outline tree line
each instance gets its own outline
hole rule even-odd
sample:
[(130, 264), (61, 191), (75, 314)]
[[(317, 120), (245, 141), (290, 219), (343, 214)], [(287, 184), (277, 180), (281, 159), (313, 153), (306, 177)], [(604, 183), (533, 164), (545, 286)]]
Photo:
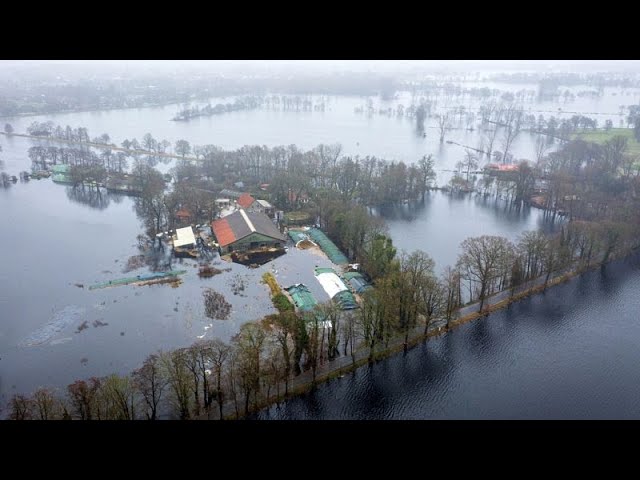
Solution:
[(363, 351), (370, 362), (395, 339), (402, 339), (405, 350), (416, 328), (422, 328), (425, 335), (436, 318), (445, 319), (447, 328), (461, 304), (479, 301), (479, 311), (483, 310), (486, 298), (498, 291), (510, 290), (512, 294), (518, 286), (528, 280), (543, 278), (545, 287), (552, 275), (570, 268), (587, 268), (638, 247), (638, 226), (623, 232), (612, 232), (606, 223), (592, 224), (577, 221), (564, 226), (557, 235), (548, 236), (540, 232), (525, 232), (515, 244), (502, 237), (492, 236), (473, 237), (462, 242), (458, 261), (439, 276), (435, 273), (435, 262), (424, 251), (397, 254), (382, 236), (373, 236), (366, 248), (379, 251), (370, 268), (376, 268), (373, 289), (363, 293), (360, 308), (355, 311), (342, 311), (331, 302), (319, 305), (314, 311), (303, 313), (286, 310), (243, 325), (237, 335), (228, 343), (217, 339), (197, 342), (192, 346), (150, 355), (137, 370), (126, 376), (116, 375), (77, 381), (68, 386), (63, 396), (49, 388), (40, 388), (32, 395), (16, 394), (9, 401), (9, 417), (16, 420), (39, 419), (115, 419), (119, 420), (173, 418), (183, 419), (202, 418), (205, 414), (220, 418), (230, 415), (240, 417), (274, 399), (278, 401), (288, 395), (292, 380), (303, 372), (308, 371), (314, 383), (319, 368), (339, 356), (350, 356), (354, 362), (357, 354)]
[(326, 107), (324, 97), (322, 97), (315, 102), (310, 97), (306, 97), (287, 95), (268, 95), (260, 96), (252, 95), (242, 97), (237, 99), (232, 102), (223, 103), (219, 103), (214, 106), (210, 103), (203, 106), (193, 106), (184, 105), (172, 120), (179, 121), (183, 121), (202, 116), (210, 116), (219, 115), (236, 111), (249, 110), (253, 110), (263, 108), (268, 110), (305, 112), (312, 111), (325, 111)]

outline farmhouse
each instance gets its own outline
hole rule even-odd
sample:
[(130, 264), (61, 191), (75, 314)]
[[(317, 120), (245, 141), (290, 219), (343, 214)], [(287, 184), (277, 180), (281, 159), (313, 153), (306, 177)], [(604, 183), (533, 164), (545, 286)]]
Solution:
[(265, 200), (257, 199), (252, 205), (250, 210), (266, 214), (268, 217), (273, 218), (275, 214), (275, 207)]
[(220, 254), (272, 248), (283, 249), (287, 239), (278, 229), (271, 219), (261, 212), (248, 212), (243, 209), (239, 210), (223, 218), (212, 222), (211, 227), (214, 235), (219, 245)]

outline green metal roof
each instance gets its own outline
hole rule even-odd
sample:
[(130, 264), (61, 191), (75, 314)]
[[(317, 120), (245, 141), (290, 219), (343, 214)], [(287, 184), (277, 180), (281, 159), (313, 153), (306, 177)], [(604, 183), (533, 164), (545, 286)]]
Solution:
[(304, 312), (313, 310), (318, 303), (309, 290), (304, 284), (297, 284), (284, 289), (291, 295), (295, 305), (299, 310)]
[(346, 280), (350, 280), (354, 278), (364, 278), (362, 274), (358, 272), (347, 272), (343, 274), (343, 276)]
[(302, 232), (298, 231), (291, 231), (291, 229), (288, 233), (289, 237), (296, 243), (300, 241), (304, 240), (308, 237)]
[(355, 309), (359, 307), (353, 295), (350, 291), (341, 291), (334, 296), (332, 300), (338, 304), (342, 310), (346, 310)]
[(310, 228), (307, 232), (313, 241), (319, 245), (322, 250), (329, 258), (335, 264), (339, 265), (348, 263), (348, 259), (332, 241), (327, 237), (325, 233), (320, 230), (315, 228)]

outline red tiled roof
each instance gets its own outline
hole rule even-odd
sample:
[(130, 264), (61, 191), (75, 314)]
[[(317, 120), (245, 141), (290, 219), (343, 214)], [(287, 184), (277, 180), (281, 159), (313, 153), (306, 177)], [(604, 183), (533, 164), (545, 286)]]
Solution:
[(211, 223), (211, 227), (216, 238), (218, 242), (221, 246), (225, 246), (235, 241), (236, 240), (235, 235), (231, 227), (226, 219), (222, 218), (214, 221)]
[(241, 207), (246, 209), (250, 206), (251, 206), (255, 199), (249, 194), (248, 193), (244, 193), (238, 198), (237, 202)]

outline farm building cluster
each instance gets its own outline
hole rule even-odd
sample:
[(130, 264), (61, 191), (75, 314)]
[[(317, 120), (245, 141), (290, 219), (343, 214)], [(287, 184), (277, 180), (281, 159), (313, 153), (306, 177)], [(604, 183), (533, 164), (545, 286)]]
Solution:
[(179, 209), (175, 215), (183, 227), (163, 234), (161, 238), (169, 240), (177, 257), (197, 258), (202, 256), (205, 250), (219, 254), (221, 260), (242, 264), (254, 268), (264, 265), (294, 249), (297, 255), (306, 256), (275, 263), (288, 266), (289, 275), (279, 276), (276, 267), (272, 266), (275, 281), (282, 284), (282, 294), (286, 296), (297, 311), (306, 312), (313, 310), (327, 298), (342, 310), (352, 310), (358, 308), (359, 296), (372, 287), (366, 279), (331, 240), (317, 226), (308, 226), (310, 219), (301, 219), (301, 223), (285, 225), (283, 213), (266, 200), (254, 198), (250, 193), (224, 188), (215, 199), (217, 218), (208, 225), (188, 225), (193, 218), (186, 208)]

